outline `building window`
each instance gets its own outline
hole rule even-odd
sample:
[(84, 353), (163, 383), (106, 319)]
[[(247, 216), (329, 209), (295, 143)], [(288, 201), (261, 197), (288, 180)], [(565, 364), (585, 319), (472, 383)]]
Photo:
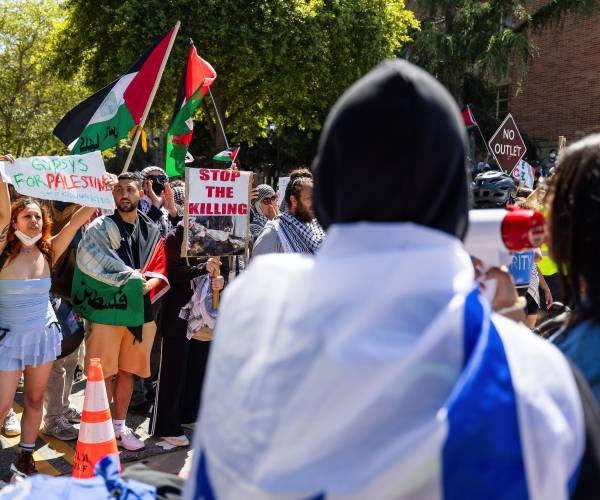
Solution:
[(496, 101), (496, 119), (499, 120), (504, 118), (508, 113), (509, 91), (509, 85), (503, 85), (497, 87)]

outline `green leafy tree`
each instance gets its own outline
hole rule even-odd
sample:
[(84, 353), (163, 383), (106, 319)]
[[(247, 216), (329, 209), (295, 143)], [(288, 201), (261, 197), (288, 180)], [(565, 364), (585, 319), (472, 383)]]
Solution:
[[(68, 17), (60, 38), (56, 59), (62, 78), (68, 78), (81, 67), (85, 67), (85, 83), (92, 88), (99, 89), (122, 73), (141, 51), (179, 19), (182, 26), (149, 117), (149, 127), (165, 131), (170, 119), (182, 66), (187, 55), (188, 39), (193, 38), (200, 55), (214, 66), (219, 76), (211, 89), (228, 135), (234, 143), (246, 141), (251, 144), (268, 133), (267, 123), (274, 120), (279, 127), (295, 127), (301, 130), (319, 129), (325, 111), (349, 85), (383, 59), (396, 55), (410, 38), (408, 32), (419, 27), (412, 12), (404, 8), (404, 0), (208, 0), (202, 2), (187, 0), (172, 1), (158, 0), (68, 0), (66, 4)], [(214, 150), (221, 150), (225, 143), (208, 95), (198, 113), (211, 137)]]
[(0, 66), (2, 70), (0, 81), (0, 146), (3, 151), (9, 151), (18, 156), (41, 154), (50, 154), (67, 151), (52, 137), (52, 130), (66, 111), (77, 102), (83, 92), (76, 70), (68, 81), (54, 78), (47, 55), (52, 51), (55, 33), (61, 28), (59, 2), (54, 0), (5, 0), (0, 3)]

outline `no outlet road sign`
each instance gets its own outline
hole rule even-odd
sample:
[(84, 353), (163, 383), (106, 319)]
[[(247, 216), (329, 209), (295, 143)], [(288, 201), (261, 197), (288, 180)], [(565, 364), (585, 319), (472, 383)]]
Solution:
[(526, 147), (512, 115), (508, 115), (489, 141), (489, 146), (496, 160), (502, 169), (509, 172), (514, 168), (526, 153)]

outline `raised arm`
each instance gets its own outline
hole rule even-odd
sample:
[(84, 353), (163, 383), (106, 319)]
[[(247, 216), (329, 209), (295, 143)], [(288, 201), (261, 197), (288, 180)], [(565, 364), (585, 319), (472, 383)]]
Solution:
[[(53, 253), (53, 265), (66, 250), (78, 231), (85, 222), (94, 214), (97, 209), (94, 207), (82, 207), (76, 211), (67, 223), (58, 234), (51, 238), (51, 241)], [(112, 189), (117, 182), (117, 177), (111, 174), (106, 174), (107, 183)]]
[(93, 215), (96, 210), (96, 207), (82, 207), (75, 212), (71, 218), (61, 230), (58, 234), (51, 238), (51, 241), (53, 253), (53, 265), (58, 260), (65, 251), (75, 236), (77, 232), (86, 221)]
[[(0, 253), (3, 251), (7, 243), (7, 235), (10, 223), (11, 215), (11, 205), (8, 187), (0, 174)], [(5, 161), (14, 162), (14, 158), (10, 155), (0, 155), (0, 161)]]

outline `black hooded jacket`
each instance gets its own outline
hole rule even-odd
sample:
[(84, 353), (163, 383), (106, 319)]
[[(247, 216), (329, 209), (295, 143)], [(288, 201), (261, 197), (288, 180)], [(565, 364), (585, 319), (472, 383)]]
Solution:
[(325, 125), (313, 167), (315, 179), (314, 202), (317, 217), (324, 229), (334, 223), (365, 221), (382, 222), (412, 222), (440, 230), (463, 239), (467, 228), (469, 201), (468, 175), (466, 165), (466, 135), (458, 108), (448, 91), (428, 73), (403, 60), (390, 60), (383, 63), (348, 89), (332, 110)]

